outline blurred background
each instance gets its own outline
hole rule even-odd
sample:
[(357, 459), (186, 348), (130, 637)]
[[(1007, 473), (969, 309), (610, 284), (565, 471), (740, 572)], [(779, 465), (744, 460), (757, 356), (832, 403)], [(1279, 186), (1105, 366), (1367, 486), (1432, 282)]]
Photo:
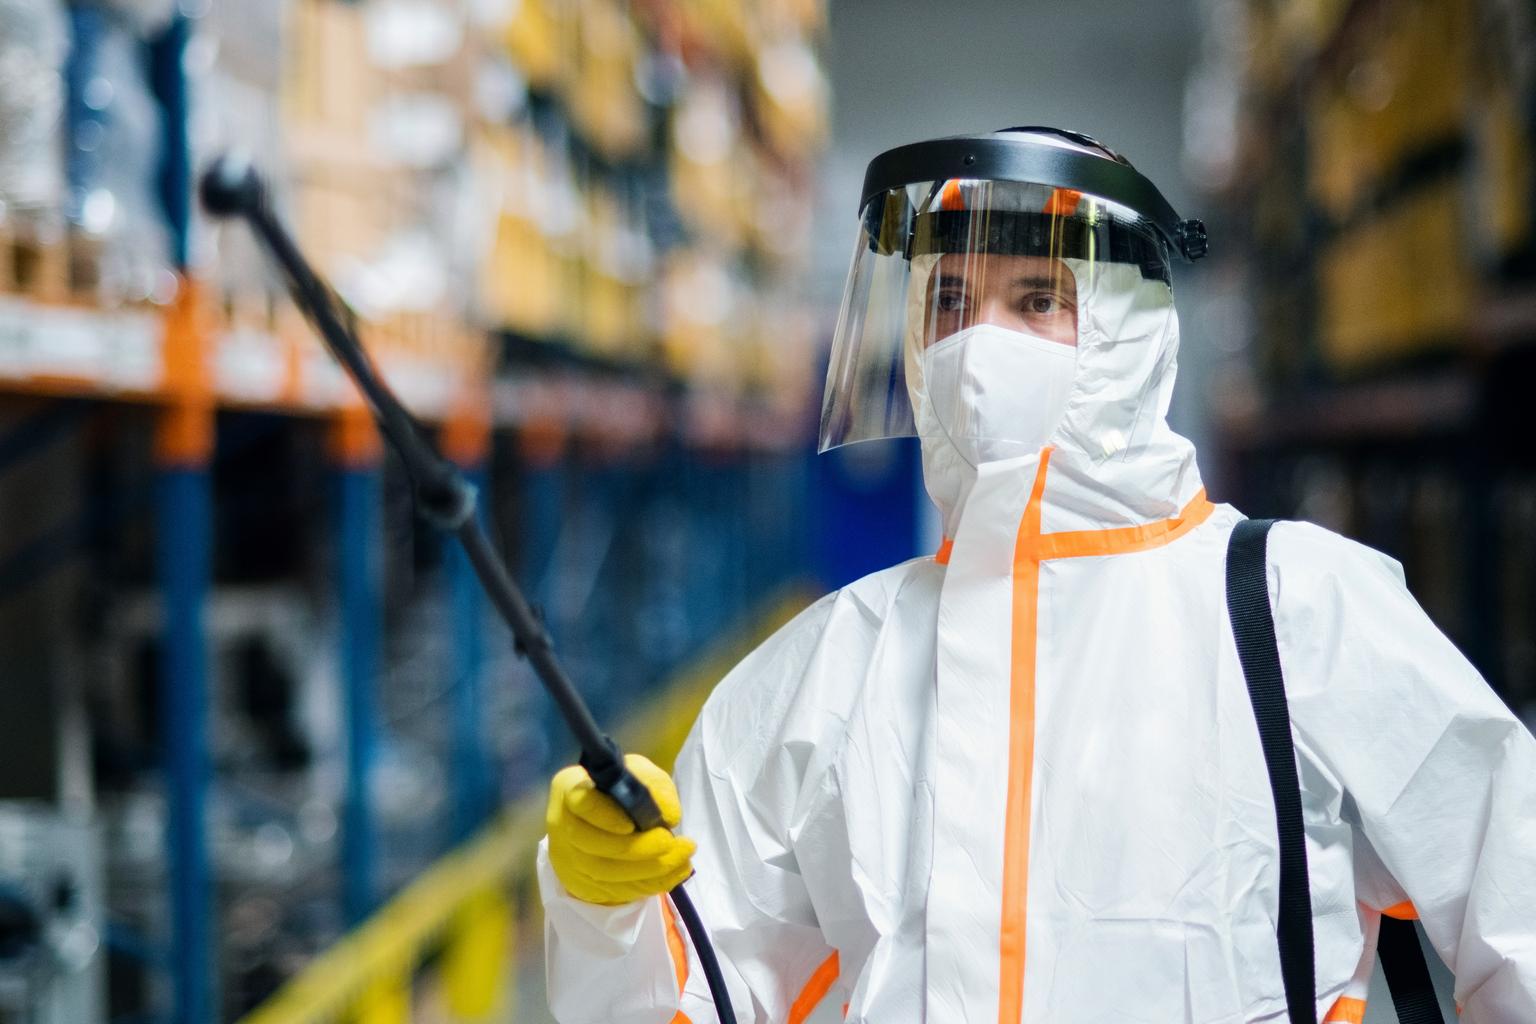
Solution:
[(894, 0), (0, 0), (0, 1024), (545, 1020), (538, 917), (529, 877), (545, 778), (575, 751), (460, 558), (416, 519), (403, 474), (242, 228), (213, 226), (192, 203), (194, 169), (229, 146), (254, 153), (305, 248), (363, 320), (373, 357), (443, 447), (483, 488), (486, 519), (601, 719), (630, 747), (667, 758), (714, 680), (754, 641), (821, 592), (937, 544), (912, 442), (890, 442), (813, 455), (821, 376), (851, 247), (864, 164), (881, 149), (926, 137), (1041, 122), (1086, 131), (1126, 154), (1185, 214), (1209, 223), (1212, 255), (1176, 272), (1184, 342), (1173, 425), (1196, 440), (1212, 495), (1251, 514), (1311, 518), (1401, 558), (1415, 594), (1517, 712), (1536, 719), (1536, 470), (1524, 389), (1536, 383), (1536, 9), (1523, 0), (1173, 0), (1151, 4)]

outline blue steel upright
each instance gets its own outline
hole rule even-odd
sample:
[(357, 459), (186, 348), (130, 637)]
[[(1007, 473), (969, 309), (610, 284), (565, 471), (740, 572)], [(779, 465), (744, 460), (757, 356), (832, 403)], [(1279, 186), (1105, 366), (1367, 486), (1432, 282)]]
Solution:
[(813, 557), (821, 584), (828, 589), (842, 586), (872, 572), (889, 567), (919, 554), (922, 502), (920, 449), (914, 438), (856, 444), (820, 455), (811, 454), (814, 484), (810, 520), (815, 526)]
[[(453, 832), (455, 842), (467, 839), (487, 818), (495, 803), (485, 746), (483, 726), (483, 626), (484, 604), (482, 588), (462, 548), (453, 538), (444, 536), (445, 568), (453, 626), (452, 678), (454, 682), (452, 744), (453, 790), (455, 794)], [(467, 478), (483, 497), (486, 493), (486, 473), (482, 467), (466, 471)], [(477, 513), (483, 516), (484, 498)]]
[[(203, 615), (211, 580), (211, 485), (205, 449), (194, 459), (177, 458), (160, 466), (158, 486), (157, 557), (165, 620), (161, 710), (167, 799), (167, 883), (170, 890), (174, 1003), (172, 1019), (178, 1024), (205, 1024), (216, 1019), (213, 990), (214, 964), (213, 907), (204, 810), (211, 770), (208, 748), (207, 656)], [(147, 56), (151, 88), (161, 108), (161, 147), (158, 189), (170, 231), (172, 263), (181, 270), (187, 266), (191, 195), (185, 53), (191, 32), (191, 21), (178, 11), (160, 36), (150, 41)], [(70, 5), (77, 42), (70, 61), (72, 122), (85, 115), (83, 84), (93, 76), (91, 42), (104, 26), (80, 5)], [(100, 166), (90, 167), (79, 147), (70, 147), (70, 184), (78, 200)]]
[(191, 148), (189, 139), (190, 101), (185, 65), (185, 54), (192, 35), (193, 21), (182, 13), (177, 13), (159, 35), (148, 41), (149, 85), (162, 110), (162, 144), (158, 177), (158, 192), (166, 215), (173, 260), (177, 267), (184, 268), (188, 265), (191, 228), (192, 188)]
[(213, 952), (210, 923), (211, 893), (204, 809), (210, 771), (207, 743), (207, 664), (203, 613), (211, 579), (211, 499), (209, 475), (204, 467), (171, 466), (160, 469), (158, 482), (157, 555), (164, 614), (164, 656), (162, 663), (161, 729), (167, 796), (167, 877), (170, 894), (175, 1005), (173, 1019), (179, 1024), (205, 1024), (215, 1019), (212, 996)]
[(377, 898), (377, 840), (370, 791), (378, 744), (377, 687), (381, 677), (383, 622), (381, 472), (377, 464), (349, 464), (339, 468), (338, 535), (338, 566), (341, 619), (341, 667), (347, 748), (347, 772), (342, 841), (343, 901), (347, 922), (358, 924), (374, 910)]

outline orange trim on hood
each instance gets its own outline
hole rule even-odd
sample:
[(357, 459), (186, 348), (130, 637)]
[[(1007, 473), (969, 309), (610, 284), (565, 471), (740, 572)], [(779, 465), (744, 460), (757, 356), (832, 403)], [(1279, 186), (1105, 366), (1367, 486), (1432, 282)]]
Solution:
[(1178, 517), (1136, 526), (1096, 531), (1072, 531), (1038, 535), (1032, 539), (1030, 555), (1040, 560), (1121, 554), (1150, 549), (1171, 542), (1205, 521), (1215, 509), (1202, 488), (1183, 509)]
[(1044, 206), (1042, 212), (1048, 215), (1064, 217), (1074, 215), (1081, 201), (1082, 193), (1076, 190), (1061, 188), (1055, 188)]
[(955, 179), (950, 179), (942, 186), (940, 194), (940, 204), (941, 210), (949, 212), (958, 211), (964, 211), (966, 208), (964, 196), (959, 180)]
[(939, 547), (934, 556), (935, 562), (942, 565), (948, 565), (951, 557), (954, 543), (952, 538), (944, 537)]

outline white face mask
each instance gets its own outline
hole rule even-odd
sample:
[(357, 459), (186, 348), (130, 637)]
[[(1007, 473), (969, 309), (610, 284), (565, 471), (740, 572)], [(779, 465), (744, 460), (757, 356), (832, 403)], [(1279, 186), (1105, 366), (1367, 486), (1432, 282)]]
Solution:
[(1063, 416), (1075, 373), (1076, 347), (985, 323), (964, 329), (932, 345), (921, 354), (923, 386), (927, 398), (918, 409), (918, 430), (924, 436), (942, 435), (969, 465), (1032, 453), (1043, 446)]

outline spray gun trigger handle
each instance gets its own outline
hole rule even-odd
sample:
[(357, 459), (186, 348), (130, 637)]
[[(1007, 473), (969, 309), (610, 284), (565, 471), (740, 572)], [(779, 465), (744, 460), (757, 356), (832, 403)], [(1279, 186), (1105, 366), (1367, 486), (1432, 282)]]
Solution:
[(583, 753), (580, 762), (592, 778), (596, 788), (616, 802), (635, 825), (638, 832), (658, 827), (666, 827), (660, 810), (652, 794), (625, 765), (620, 750), (611, 738), (605, 737), (607, 749), (594, 756), (592, 751)]

